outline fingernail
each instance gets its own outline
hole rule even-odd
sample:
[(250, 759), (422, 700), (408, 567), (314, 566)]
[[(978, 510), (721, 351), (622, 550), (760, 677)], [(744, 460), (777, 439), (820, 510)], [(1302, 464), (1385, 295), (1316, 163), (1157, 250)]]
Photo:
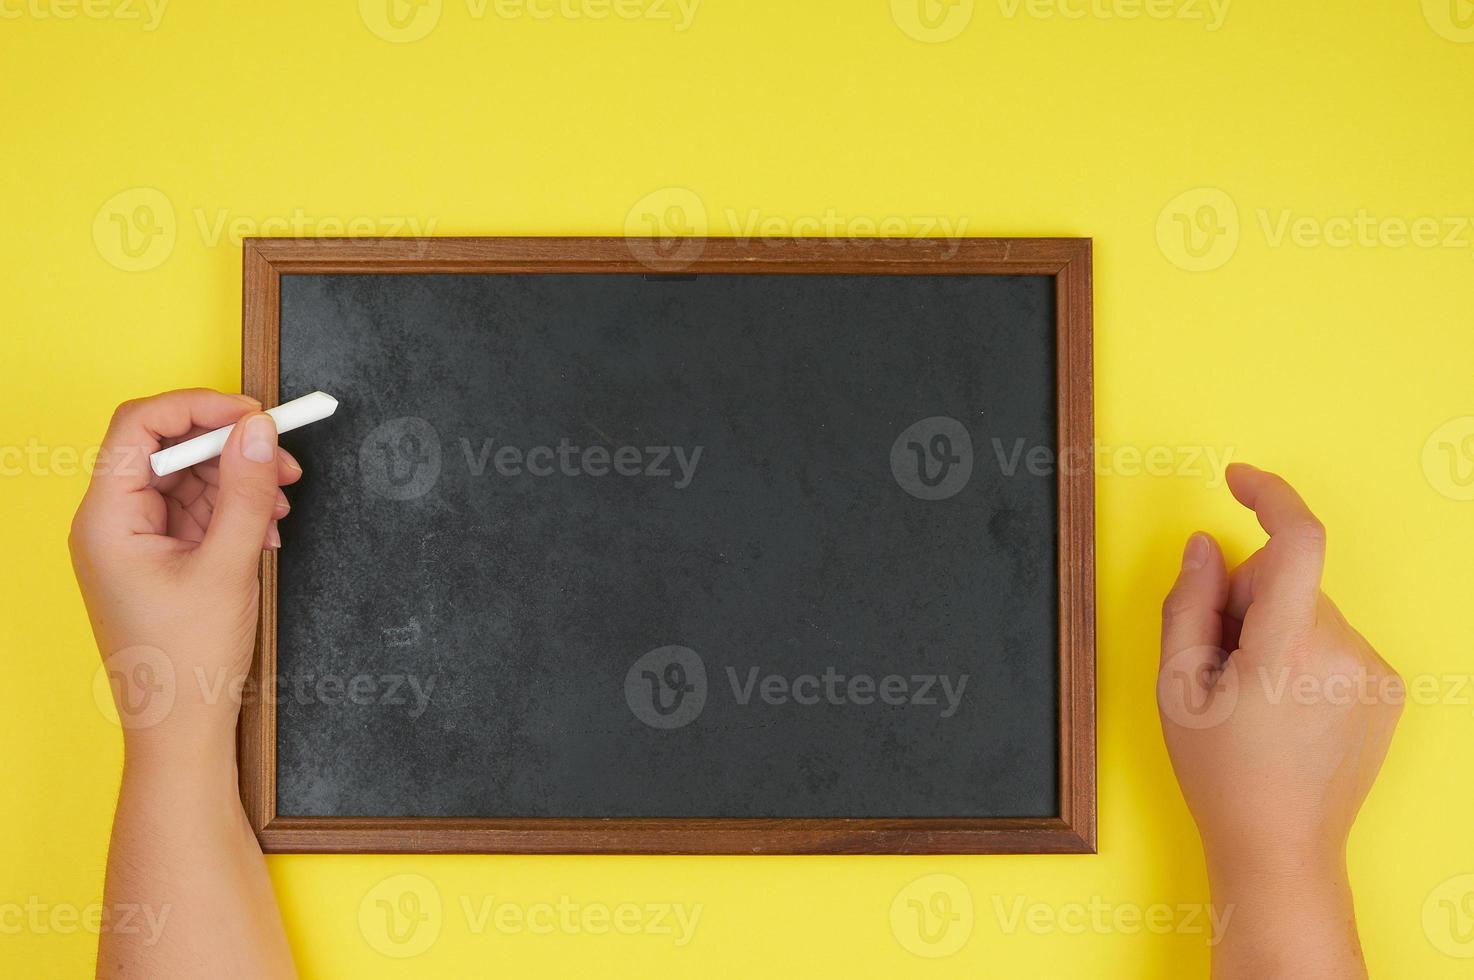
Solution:
[(281, 538), (277, 527), (274, 523), (268, 526), (267, 538), (269, 546), (273, 549), (279, 549), (281, 546)]
[(274, 517), (278, 519), (285, 517), (290, 512), (290, 503), (284, 492), (279, 489), (277, 493), (277, 501), (274, 512)]
[(230, 394), (231, 398), (253, 407), (260, 406), (260, 401), (254, 397), (244, 394)]
[(241, 443), (241, 451), (244, 457), (254, 462), (263, 463), (272, 461), (276, 451), (276, 430), (274, 422), (269, 415), (262, 413), (253, 416), (247, 420), (244, 434)]
[(281, 459), (287, 466), (291, 470), (300, 472), (302, 468), (292, 455), (284, 449), (278, 449), (278, 453)]
[(1189, 539), (1185, 548), (1182, 560), (1182, 568), (1186, 570), (1195, 570), (1202, 567), (1206, 562), (1209, 554), (1210, 546), (1206, 535), (1200, 532), (1193, 534)]

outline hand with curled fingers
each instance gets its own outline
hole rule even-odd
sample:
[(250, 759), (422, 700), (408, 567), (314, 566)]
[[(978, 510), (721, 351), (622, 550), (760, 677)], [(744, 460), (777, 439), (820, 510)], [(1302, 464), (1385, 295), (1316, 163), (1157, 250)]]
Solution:
[[(276, 425), (253, 398), (194, 388), (123, 404), (114, 415), (69, 538), (74, 568), (110, 681), (125, 678), (112, 689), (124, 735), (124, 766), (109, 848), (105, 906), (168, 910), (160, 935), (145, 939), (138, 931), (104, 930), (99, 934), (97, 977), (198, 976), (203, 963), (217, 976), (290, 977), (296, 973), (262, 854), (238, 795), (234, 746), (244, 678), (252, 657), (259, 607), (259, 566), (262, 550), (281, 544), (276, 524), (290, 509), (280, 488), (301, 478), (301, 467), (277, 445)], [(154, 476), (148, 458), (165, 444), (235, 424), (220, 458), (162, 478)]]
[[(165, 660), (152, 666), (172, 671), (175, 697), (167, 717), (130, 718), (128, 701), (120, 696), (118, 707), (126, 738), (139, 748), (180, 739), (163, 737), (177, 729), (187, 730), (189, 739), (231, 744), (239, 706), (239, 687), (252, 657), (259, 602), (258, 569), (262, 550), (280, 546), (277, 523), (290, 509), (281, 487), (295, 483), (303, 473), (294, 458), (278, 447), (275, 423), (254, 398), (202, 389), (175, 391), (123, 404), (112, 417), (86, 494), (72, 522), (69, 542), (75, 571), (103, 659), (119, 658), (118, 669), (126, 675), (132, 650)], [(162, 478), (153, 475), (148, 456), (165, 445), (231, 424), (235, 426), (220, 458)]]
[(1344, 854), (1352, 825), (1385, 757), (1405, 699), (1401, 679), (1320, 589), (1327, 532), (1293, 488), (1279, 476), (1237, 463), (1227, 473), (1230, 490), (1238, 501), (1254, 511), (1269, 540), (1231, 573), (1216, 540), (1201, 531), (1189, 538), (1176, 582), (1164, 603), (1157, 695), (1165, 740), (1182, 792), (1202, 836), (1215, 905), (1233, 918), (1213, 956), (1215, 977), (1364, 977)]

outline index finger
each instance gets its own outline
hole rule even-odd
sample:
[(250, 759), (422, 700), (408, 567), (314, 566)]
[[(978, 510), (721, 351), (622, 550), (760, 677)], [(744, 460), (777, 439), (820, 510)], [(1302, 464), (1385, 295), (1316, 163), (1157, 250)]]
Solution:
[(1243, 464), (1233, 464), (1227, 469), (1227, 480), (1232, 493), (1239, 502), (1254, 510), (1259, 523), (1270, 536), (1253, 573), (1251, 602), (1272, 607), (1300, 621), (1313, 620), (1321, 588), (1326, 538), (1325, 528), (1289, 483), (1277, 475)]
[(164, 440), (184, 435), (196, 427), (212, 429), (231, 424), (250, 411), (259, 411), (259, 403), (249, 396), (223, 393), (202, 388), (171, 391), (148, 398), (126, 402), (115, 411), (94, 468), (90, 490), (109, 497), (116, 497), (149, 487), (154, 477), (148, 457), (161, 448)]

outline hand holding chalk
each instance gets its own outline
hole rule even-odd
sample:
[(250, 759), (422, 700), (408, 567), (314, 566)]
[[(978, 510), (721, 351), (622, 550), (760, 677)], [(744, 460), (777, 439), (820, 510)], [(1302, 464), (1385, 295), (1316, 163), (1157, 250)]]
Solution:
[[(230, 944), (257, 953), (239, 972), (252, 976), (292, 976), (292, 962), (273, 909), (258, 845), (245, 826), (235, 777), (237, 729), (260, 622), (262, 552), (281, 544), (275, 525), (291, 509), (282, 489), (300, 481), (304, 471), (276, 441), (276, 425), (255, 399), (195, 387), (126, 402), (113, 413), (67, 539), (73, 563), (101, 656), (94, 675), (97, 704), (121, 730), (125, 771), (109, 853), (111, 888), (121, 879), (145, 898), (182, 881), (171, 861), (187, 863), (200, 871), (186, 890), (196, 904), (210, 909), (208, 918), (181, 926), (170, 963), (200, 961), (190, 933), (204, 934), (225, 908), (235, 917), (255, 919)], [(161, 479), (140, 462), (162, 444), (233, 423), (235, 428), (216, 465), (195, 466)], [(171, 971), (146, 955), (138, 967), (148, 974)], [(117, 946), (109, 963), (122, 963)]]
[[(220, 428), (151, 454), (150, 459), (151, 467), (156, 476), (162, 477), (219, 456), (235, 426), (231, 425)], [(339, 405), (336, 399), (322, 391), (317, 391), (266, 410), (276, 423), (278, 435), (331, 416)]]

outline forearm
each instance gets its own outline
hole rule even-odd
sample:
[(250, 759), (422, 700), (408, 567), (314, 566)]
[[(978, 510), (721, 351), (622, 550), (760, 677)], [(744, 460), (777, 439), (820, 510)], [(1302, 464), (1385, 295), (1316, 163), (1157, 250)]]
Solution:
[(239, 801), (234, 761), (228, 737), (213, 745), (190, 744), (182, 751), (138, 740), (126, 747), (124, 773), (109, 852), (105, 904), (111, 910), (133, 909), (136, 920), (155, 923), (154, 929), (104, 930), (99, 943), (98, 977), (171, 977), (198, 976), (289, 977), (295, 974), (262, 855)]
[(1354, 980), (1367, 974), (1357, 933), (1352, 896), (1342, 850), (1318, 858), (1269, 860), (1254, 862), (1208, 860), (1216, 918), (1228, 921), (1212, 955), (1214, 980)]

